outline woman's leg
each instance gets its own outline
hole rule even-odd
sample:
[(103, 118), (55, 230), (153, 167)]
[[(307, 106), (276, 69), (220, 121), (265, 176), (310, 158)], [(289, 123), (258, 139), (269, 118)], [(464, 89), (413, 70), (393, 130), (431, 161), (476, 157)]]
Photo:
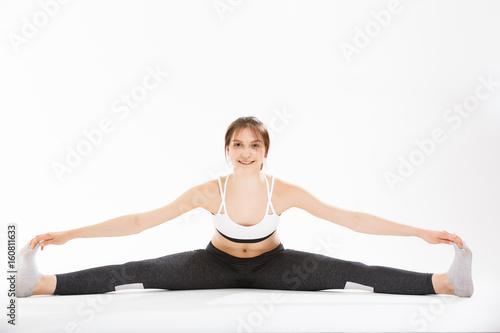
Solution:
[(40, 279), (34, 289), (32, 293), (32, 295), (50, 295), (54, 293), (56, 287), (57, 279), (55, 275), (42, 275)]
[(381, 266), (370, 266), (362, 263), (338, 259), (324, 255), (300, 251), (286, 249), (258, 272), (255, 288), (290, 290), (314, 290), (356, 288), (369, 290), (379, 293), (424, 295), (436, 293), (433, 284), (433, 274), (416, 272)]
[(433, 287), (436, 292), (436, 294), (444, 294), (455, 295), (455, 290), (453, 286), (449, 280), (445, 272), (440, 274), (433, 274), (432, 278), (433, 286)]
[[(32, 295), (49, 295), (54, 294), (57, 282), (57, 278), (56, 275), (42, 275), (37, 285), (33, 291)], [(432, 274), (432, 282), (433, 288), (437, 294), (444, 294), (455, 295), (455, 291), (445, 272), (441, 274)]]
[(57, 282), (54, 294), (64, 295), (71, 294), (95, 294), (124, 289), (128, 287), (143, 289), (153, 288), (174, 290), (199, 289), (231, 288), (236, 286), (233, 271), (218, 261), (204, 249), (195, 250), (172, 254), (157, 258), (130, 262), (118, 265), (103, 266), (65, 274), (56, 274)]
[(102, 293), (129, 288), (152, 288), (176, 290), (191, 289), (201, 289), (230, 288), (237, 287), (234, 270), (223, 264), (205, 249), (195, 250), (172, 254), (152, 259), (128, 262), (123, 264), (102, 266), (68, 273), (51, 275), (42, 275), (32, 292), (18, 297), (47, 294), (65, 295), (92, 294)]
[(313, 290), (353, 288), (359, 288), (381, 293), (402, 294), (446, 294), (469, 297), (473, 294), (474, 289), (471, 272), (472, 252), (464, 241), (462, 250), (454, 242), (455, 257), (451, 266), (447, 272), (440, 274), (422, 273), (381, 266), (370, 266), (357, 262), (342, 260), (323, 255), (287, 249), (283, 251), (257, 273), (256, 288), (270, 289)]

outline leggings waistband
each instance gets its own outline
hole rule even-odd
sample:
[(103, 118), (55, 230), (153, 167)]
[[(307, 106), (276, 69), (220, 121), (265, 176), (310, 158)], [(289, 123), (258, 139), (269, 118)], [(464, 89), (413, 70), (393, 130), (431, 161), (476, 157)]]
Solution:
[(285, 249), (282, 243), (273, 249), (255, 257), (246, 258), (242, 258), (231, 255), (217, 248), (213, 245), (210, 240), (206, 248), (207, 251), (224, 261), (232, 263), (237, 263), (252, 264), (261, 262), (269, 259), (277, 255)]

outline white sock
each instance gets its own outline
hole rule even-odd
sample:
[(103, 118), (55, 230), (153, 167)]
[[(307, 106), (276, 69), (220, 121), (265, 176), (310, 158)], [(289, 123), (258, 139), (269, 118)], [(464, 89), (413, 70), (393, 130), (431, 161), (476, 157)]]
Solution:
[(38, 283), (41, 277), (41, 273), (39, 271), (35, 260), (35, 256), (40, 245), (38, 242), (33, 249), (29, 249), (29, 243), (19, 250), (17, 257), (17, 265), (16, 290), (16, 297), (26, 297), (31, 296), (34, 289)]
[(472, 253), (470, 249), (464, 241), (463, 243), (463, 247), (461, 250), (456, 243), (453, 243), (455, 251), (455, 256), (453, 262), (451, 266), (446, 274), (449, 280), (453, 286), (455, 290), (455, 295), (465, 297), (469, 297), (473, 294), (474, 288), (472, 279), (471, 270)]

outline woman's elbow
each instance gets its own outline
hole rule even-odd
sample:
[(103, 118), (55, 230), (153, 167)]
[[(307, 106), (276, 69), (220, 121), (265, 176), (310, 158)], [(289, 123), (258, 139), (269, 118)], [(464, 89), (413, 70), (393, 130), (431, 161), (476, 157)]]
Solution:
[(133, 214), (132, 219), (132, 224), (135, 231), (135, 234), (137, 234), (145, 230), (145, 229), (143, 226), (142, 220), (140, 214)]
[(347, 227), (352, 230), (356, 232), (359, 232), (360, 223), (361, 219), (361, 214), (363, 213), (357, 212), (351, 212), (349, 215), (348, 220)]

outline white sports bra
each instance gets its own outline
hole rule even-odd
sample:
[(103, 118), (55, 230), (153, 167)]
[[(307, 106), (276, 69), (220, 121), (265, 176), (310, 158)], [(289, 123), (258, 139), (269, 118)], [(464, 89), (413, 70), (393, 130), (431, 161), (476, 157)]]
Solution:
[[(243, 226), (231, 220), (228, 215), (225, 203), (225, 195), (227, 187), (228, 179), (231, 174), (229, 174), (225, 182), (224, 191), (222, 191), (221, 180), (219, 176), (218, 179), (222, 201), (217, 214), (213, 215), (213, 220), (216, 230), (225, 238), (234, 242), (243, 243), (254, 243), (262, 241), (271, 236), (276, 230), (279, 224), (280, 216), (275, 211), (271, 201), (271, 198), (274, 185), (274, 175), (272, 178), (272, 183), (270, 191), (267, 176), (263, 175), (266, 181), (268, 201), (266, 208), (266, 213), (263, 219), (257, 224), (250, 226)], [(268, 214), (269, 207), (271, 207), (273, 214)], [(220, 214), (222, 207), (224, 207), (224, 214)]]

